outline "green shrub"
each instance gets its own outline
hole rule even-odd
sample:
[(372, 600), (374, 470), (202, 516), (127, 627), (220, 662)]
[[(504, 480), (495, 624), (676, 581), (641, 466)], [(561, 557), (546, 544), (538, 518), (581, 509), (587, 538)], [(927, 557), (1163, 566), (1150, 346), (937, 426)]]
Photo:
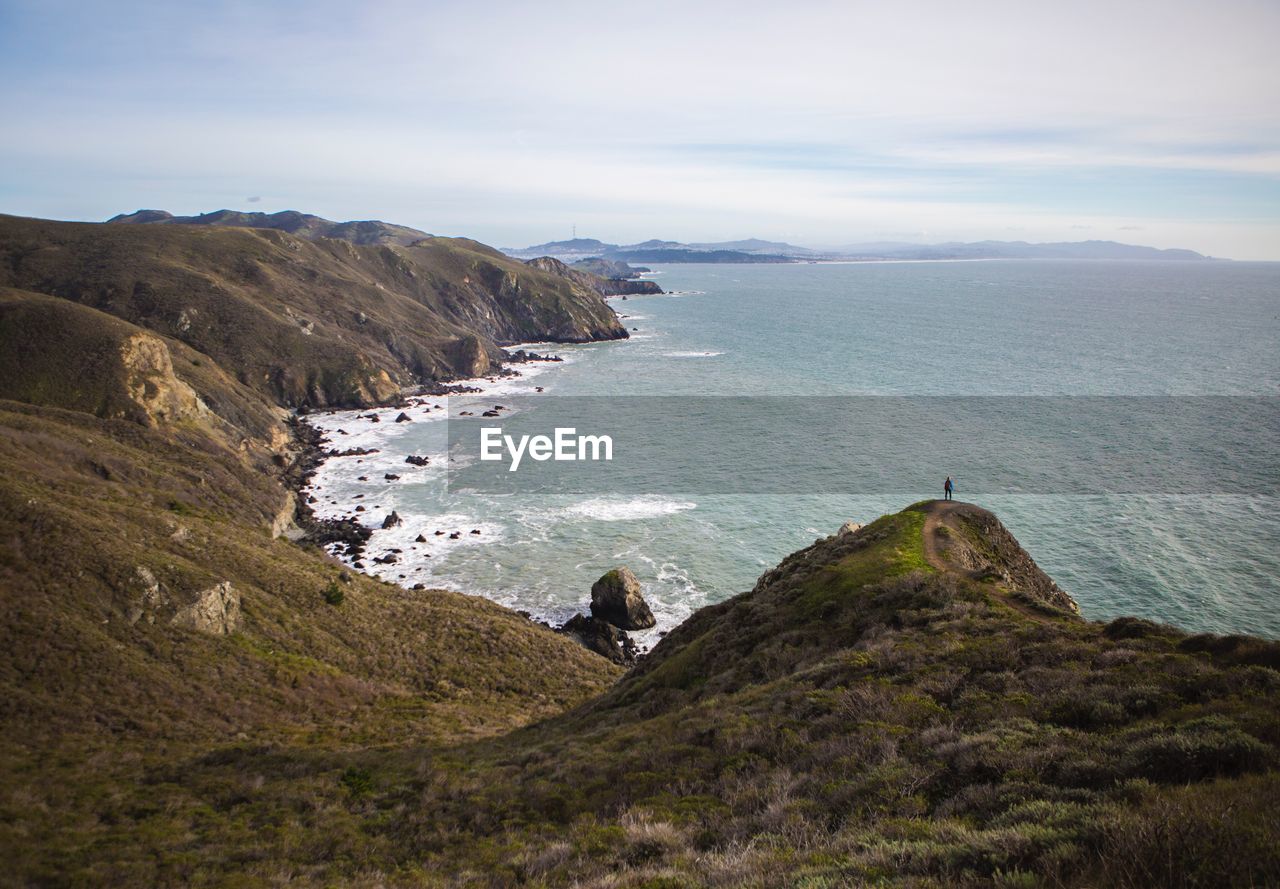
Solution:
[(322, 595), (326, 603), (332, 606), (337, 606), (342, 604), (345, 598), (345, 594), (336, 581), (331, 581), (324, 590)]
[(339, 783), (356, 798), (369, 794), (374, 788), (374, 783), (371, 771), (353, 766), (346, 769), (340, 777)]
[(1214, 716), (1199, 719), (1135, 742), (1130, 746), (1124, 761), (1125, 777), (1145, 777), (1157, 782), (1172, 783), (1203, 780), (1214, 777), (1236, 775), (1265, 768), (1270, 758), (1270, 748), (1239, 728), (1232, 720)]

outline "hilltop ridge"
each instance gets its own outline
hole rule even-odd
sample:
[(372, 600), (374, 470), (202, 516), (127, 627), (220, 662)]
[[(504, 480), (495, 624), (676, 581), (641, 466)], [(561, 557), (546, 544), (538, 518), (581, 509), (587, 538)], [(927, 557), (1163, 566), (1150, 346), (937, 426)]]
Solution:
[(146, 224), (219, 226), (276, 229), (310, 240), (325, 238), (345, 240), (361, 245), (384, 244), (407, 246), (432, 236), (417, 229), (376, 220), (336, 222), (311, 214), (290, 210), (273, 213), (236, 211), (223, 209), (193, 216), (178, 216), (162, 210), (141, 210), (126, 214), (119, 214), (107, 220), (107, 224)]

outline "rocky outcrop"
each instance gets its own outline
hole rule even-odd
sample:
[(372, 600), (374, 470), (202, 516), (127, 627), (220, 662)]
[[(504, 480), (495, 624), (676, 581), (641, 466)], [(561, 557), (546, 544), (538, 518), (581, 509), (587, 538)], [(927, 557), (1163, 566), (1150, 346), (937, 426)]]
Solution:
[(295, 496), (292, 491), (286, 491), (284, 495), (284, 501), (279, 510), (272, 520), (270, 528), (272, 538), (277, 538), (283, 536), (292, 536), (298, 529), (295, 520), (297, 505)]
[(573, 638), (588, 649), (619, 665), (630, 666), (636, 662), (638, 653), (634, 644), (627, 634), (604, 620), (582, 614), (577, 614), (557, 630)]
[[(232, 632), (238, 627), (241, 616), (241, 596), (229, 581), (223, 581), (192, 595), (172, 594), (149, 567), (138, 565), (126, 586), (128, 597), (124, 607), (124, 617), (130, 625), (146, 624), (153, 625), (167, 617), (169, 624), (214, 635), (225, 635)], [(186, 600), (186, 604), (177, 604), (176, 600)]]
[(592, 616), (625, 630), (647, 629), (656, 625), (656, 619), (643, 597), (640, 583), (631, 570), (625, 567), (618, 567), (608, 572), (593, 584), (591, 592), (591, 610)]
[(241, 597), (228, 580), (196, 593), (194, 601), (178, 610), (171, 620), (171, 624), (213, 635), (226, 635), (235, 631), (241, 620)]
[(466, 377), (479, 377), (489, 372), (494, 362), (477, 336), (467, 336), (459, 339), (451, 345), (449, 351), (451, 363), (459, 370), (459, 375)]
[(938, 550), (947, 567), (956, 568), (981, 581), (993, 583), (1040, 605), (1073, 613), (1079, 613), (1078, 604), (1043, 571), (993, 513), (971, 504), (953, 502), (935, 503), (926, 508), (939, 518), (931, 539), (926, 539), (927, 550)]
[(625, 279), (609, 278), (604, 280), (602, 295), (608, 296), (621, 295), (659, 295), (665, 293), (655, 281), (640, 279)]
[(837, 533), (837, 537), (843, 537), (854, 534), (863, 528), (863, 524), (850, 521), (843, 524)]
[(140, 565), (136, 567), (129, 588), (129, 598), (125, 605), (125, 618), (130, 625), (136, 625), (141, 621), (153, 625), (158, 611), (168, 603), (168, 598), (154, 574), (149, 568)]
[[(659, 294), (663, 292), (656, 282), (645, 280), (637, 280), (623, 273), (606, 275), (593, 272), (583, 268), (570, 267), (560, 260), (547, 256), (526, 261), (526, 265), (570, 280), (602, 297), (615, 295), (648, 294)], [(625, 263), (617, 264), (626, 267)]]
[(127, 393), (138, 409), (138, 419), (146, 425), (155, 426), (199, 415), (207, 412), (192, 388), (175, 376), (169, 349), (163, 340), (151, 334), (138, 332), (121, 343), (120, 356), (124, 371), (124, 380)]

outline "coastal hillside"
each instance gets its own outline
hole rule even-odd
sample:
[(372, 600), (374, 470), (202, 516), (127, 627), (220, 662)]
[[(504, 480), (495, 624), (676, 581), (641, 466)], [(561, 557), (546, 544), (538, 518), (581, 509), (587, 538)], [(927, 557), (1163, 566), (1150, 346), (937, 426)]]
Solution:
[[(1196, 636), (1140, 619), (1088, 622), (991, 514), (971, 505), (927, 502), (817, 541), (764, 574), (751, 591), (699, 612), (610, 689), (566, 650), (553, 652), (536, 632), (514, 659), (505, 651), (511, 640), (443, 611), (466, 597), (420, 596), (361, 580), (339, 607), (318, 604), (324, 572), (258, 606), (251, 628), (196, 644), (171, 629), (187, 670), (208, 678), (210, 697), (231, 691), (237, 718), (193, 743), (143, 710), (125, 709), (105, 730), (113, 752), (89, 739), (11, 754), (4, 823), (40, 832), (43, 855), (7, 836), (14, 872), (30, 882), (219, 885), (234, 879), (245, 885), (608, 886), (1270, 886), (1280, 879), (1280, 820), (1270, 803), (1280, 789), (1280, 645), (1253, 638)], [(445, 626), (434, 663), (393, 662), (405, 684), (379, 703), (376, 693), (311, 659), (321, 640), (341, 636), (356, 654), (365, 645), (409, 654), (405, 629), (392, 628), (420, 606)], [(558, 699), (531, 697), (550, 709), (580, 700), (578, 707), (503, 734), (493, 731), (536, 683), (576, 675)], [(266, 626), (302, 633), (309, 653), (286, 653), (278, 635), (255, 641)], [(466, 677), (448, 671), (456, 635), (456, 657), (490, 679), (474, 696)], [(513, 616), (491, 605), (483, 618), (522, 639)], [(255, 653), (267, 663), (236, 686), (240, 662)], [(318, 698), (351, 707), (338, 717), (313, 702)], [(486, 726), (467, 725), (477, 710), (491, 717)], [(152, 642), (143, 664), (169, 650)]]
[[(664, 293), (659, 285), (651, 280), (640, 280), (637, 275), (625, 272), (630, 267), (623, 263), (603, 263), (590, 267), (583, 267), (579, 264), (569, 266), (557, 259), (547, 256), (526, 260), (526, 265), (558, 276), (570, 278), (586, 288), (592, 289), (602, 296), (629, 295), (654, 295)], [(617, 272), (607, 276), (604, 272)]]
[[(1139, 619), (1091, 622), (988, 510), (931, 500), (818, 540), (764, 573), (749, 591), (693, 614), (627, 673), (571, 639), (480, 597), (387, 583), (355, 572), (328, 556), (323, 544), (360, 535), (359, 525), (318, 522), (294, 493), (326, 442), (287, 408), (383, 402), (404, 383), (489, 367), (517, 331), (616, 336), (613, 311), (555, 264), (533, 269), (471, 241), (430, 238), (406, 248), (298, 238), (273, 229), (56, 223), (0, 218), (0, 286), (0, 668), (0, 847), (13, 885), (766, 886), (1255, 886), (1280, 884), (1280, 644), (1256, 638), (1194, 635)], [(370, 499), (368, 519), (378, 525), (386, 511)]]
[[(694, 614), (609, 692), (577, 711), (482, 745), (462, 773), (434, 773), (405, 793), (387, 789), (385, 799), (413, 799), (429, 817), (407, 816), (387, 831), (397, 845), (428, 853), (442, 871), (470, 867), (483, 854), (490, 884), (758, 886), (1262, 886), (1280, 882), (1280, 817), (1268, 803), (1280, 789), (1280, 644), (1243, 637), (1197, 636), (1139, 619), (1088, 622), (991, 513), (971, 505), (928, 502), (815, 542), (765, 573), (751, 591)], [(463, 819), (488, 842), (458, 851), (439, 847), (441, 824)]]
[(489, 373), (497, 368), (503, 344), (542, 340), (573, 342), (628, 336), (600, 295), (574, 278), (531, 268), (479, 243), (463, 239), (425, 238), (413, 246), (363, 245), (327, 238), (306, 240), (275, 229), (171, 225), (110, 225), (55, 222), (0, 216), (0, 286), (45, 294), (97, 309), (201, 353), (275, 404), (293, 407), (363, 406), (384, 402), (406, 385)]

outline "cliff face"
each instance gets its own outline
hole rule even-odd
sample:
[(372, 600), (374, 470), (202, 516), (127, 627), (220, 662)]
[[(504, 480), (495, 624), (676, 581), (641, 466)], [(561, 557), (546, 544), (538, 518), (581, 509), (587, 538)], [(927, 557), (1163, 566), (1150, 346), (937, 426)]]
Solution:
[(195, 349), (236, 374), (238, 381), (284, 406), (361, 406), (383, 400), (407, 384), (486, 372), (501, 356), (500, 344), (536, 340), (575, 342), (625, 337), (627, 333), (597, 294), (574, 279), (530, 268), (480, 244), (462, 239), (426, 238), (412, 246), (364, 245), (327, 238), (305, 240), (277, 230), (175, 225), (90, 225), (0, 217), (0, 285), (49, 295), (88, 306)]
[(539, 257), (526, 261), (526, 265), (572, 281), (580, 287), (594, 291), (602, 297), (627, 294), (659, 294), (663, 292), (656, 282), (636, 280), (626, 278), (605, 276), (586, 269), (570, 266), (558, 259), (551, 257)]

